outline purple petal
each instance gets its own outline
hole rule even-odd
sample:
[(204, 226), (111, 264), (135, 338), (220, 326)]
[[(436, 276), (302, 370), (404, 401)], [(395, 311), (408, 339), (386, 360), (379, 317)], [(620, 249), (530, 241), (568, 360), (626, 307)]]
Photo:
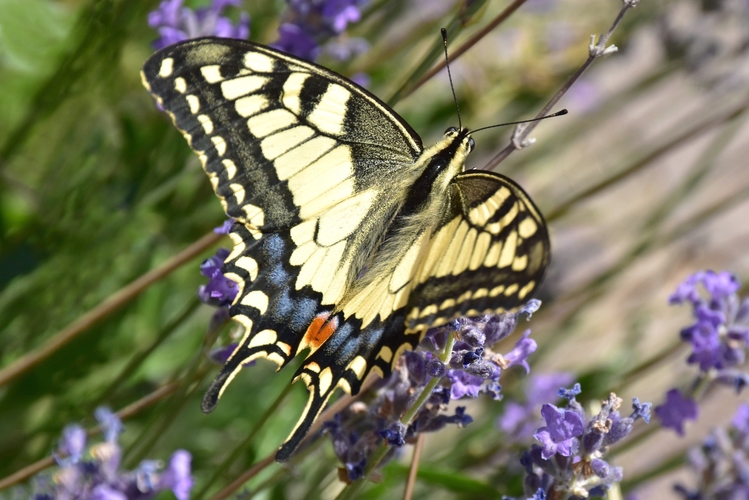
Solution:
[(519, 365), (524, 367), (527, 375), (530, 371), (530, 368), (526, 360), (537, 348), (537, 344), (535, 340), (528, 338), (531, 332), (530, 330), (526, 330), (521, 339), (516, 344), (513, 350), (508, 353), (504, 356), (508, 364), (507, 368), (514, 366)]
[(746, 435), (749, 435), (749, 404), (743, 403), (739, 405), (739, 406), (736, 414), (731, 422), (734, 428)]
[(119, 417), (108, 408), (104, 407), (97, 407), (94, 414), (102, 429), (106, 442), (111, 443), (116, 443), (118, 436), (123, 430), (123, 426)]
[(85, 449), (87, 436), (85, 431), (80, 425), (69, 425), (63, 430), (63, 434), (58, 447), (59, 452), (70, 457), (72, 463), (77, 463), (80, 459), (82, 454)]
[(126, 494), (120, 491), (118, 491), (106, 484), (97, 484), (93, 489), (91, 493), (90, 500), (129, 500)]
[(168, 467), (162, 474), (159, 481), (159, 489), (163, 490), (168, 489), (172, 490), (178, 500), (188, 500), (190, 495), (190, 491), (193, 485), (193, 480), (191, 474), (191, 457), (190, 453), (184, 450), (176, 450), (170, 458)]
[(698, 415), (698, 407), (695, 401), (682, 395), (677, 389), (670, 389), (666, 396), (666, 400), (663, 404), (656, 407), (654, 411), (661, 421), (663, 427), (674, 429), (679, 435), (684, 436), (684, 431), (683, 425), (686, 420), (696, 420)]

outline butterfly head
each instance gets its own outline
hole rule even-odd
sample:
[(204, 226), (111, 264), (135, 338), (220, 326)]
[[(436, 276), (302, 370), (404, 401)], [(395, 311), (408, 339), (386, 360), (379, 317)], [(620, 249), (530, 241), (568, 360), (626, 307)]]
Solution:
[(444, 137), (454, 143), (460, 143), (464, 150), (464, 156), (471, 152), (472, 152), (475, 146), (475, 142), (471, 135), (471, 133), (468, 129), (464, 128), (449, 127), (444, 133)]

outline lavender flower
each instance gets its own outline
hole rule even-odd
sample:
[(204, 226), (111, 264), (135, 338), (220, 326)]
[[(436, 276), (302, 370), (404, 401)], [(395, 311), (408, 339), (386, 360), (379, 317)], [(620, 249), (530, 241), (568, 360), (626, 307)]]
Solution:
[[(467, 426), (474, 420), (462, 407), (457, 407), (452, 415), (448, 411), (448, 403), (452, 400), (489, 394), (493, 399), (501, 399), (499, 380), (502, 369), (501, 364), (506, 368), (516, 365), (527, 366), (526, 358), (535, 348), (535, 342), (528, 338), (529, 332), (525, 333), (512, 351), (504, 356), (493, 352), (489, 346), (510, 335), (516, 326), (519, 316), (529, 316), (539, 308), (541, 302), (533, 300), (517, 312), (492, 315), (471, 319), (463, 318), (427, 332), (421, 346), (415, 351), (406, 353), (398, 360), (391, 376), (380, 384), (369, 404), (358, 402), (337, 415), (334, 420), (324, 423), (325, 432), (330, 436), (336, 454), (344, 465), (339, 470), (340, 477), (348, 483), (359, 478), (371, 455), (384, 438), (392, 448), (381, 464), (396, 456), (398, 448), (407, 443), (413, 443), (419, 433), (434, 432), (448, 425)], [(432, 378), (440, 380), (408, 427), (401, 422), (401, 417)], [(443, 351), (451, 330), (460, 339), (454, 344), (449, 363), (443, 363), (433, 351)]]
[(538, 416), (541, 404), (548, 401), (555, 401), (557, 397), (557, 391), (559, 387), (569, 385), (575, 379), (571, 373), (557, 372), (533, 375), (528, 379), (525, 390), (525, 403), (520, 403), (516, 401), (506, 401), (503, 413), (497, 421), (497, 425), (507, 436), (513, 442), (524, 442), (530, 439), (542, 421)]
[(560, 394), (568, 398), (567, 408), (558, 408), (550, 404), (543, 405), (542, 413), (547, 425), (539, 429), (535, 436), (543, 445), (534, 445), (522, 455), (521, 462), (526, 472), (524, 482), (525, 498), (585, 498), (603, 495), (612, 484), (620, 482), (623, 476), (621, 468), (612, 466), (602, 458), (609, 446), (627, 437), (637, 419), (649, 422), (650, 403), (641, 404), (635, 397), (633, 401), (633, 412), (625, 418), (619, 412), (622, 400), (613, 393), (603, 401), (599, 413), (588, 418), (574, 396), (579, 393), (578, 386), (569, 391), (560, 390)]
[(718, 382), (731, 385), (740, 391), (747, 384), (749, 376), (736, 368), (744, 362), (749, 341), (749, 298), (741, 300), (736, 293), (740, 288), (740, 283), (735, 276), (727, 272), (702, 271), (692, 275), (679, 285), (668, 301), (672, 304), (691, 303), (696, 323), (681, 330), (681, 338), (692, 345), (692, 352), (688, 359), (688, 363), (698, 365), (702, 373), (711, 373)]
[(687, 455), (689, 465), (695, 472), (691, 475), (698, 481), (693, 490), (681, 484), (676, 484), (673, 489), (686, 500), (725, 500), (745, 498), (749, 495), (749, 438), (749, 405), (742, 404), (728, 429), (721, 427), (713, 429), (701, 446), (691, 449)]
[(160, 36), (153, 44), (154, 48), (159, 49), (186, 40), (206, 36), (247, 39), (249, 35), (249, 16), (246, 12), (241, 12), (239, 22), (235, 25), (229, 18), (222, 16), (223, 10), (231, 5), (237, 7), (241, 4), (241, 0), (213, 0), (210, 7), (193, 10), (183, 6), (183, 0), (163, 0), (157, 9), (149, 13), (148, 20), (149, 26), (157, 30)]
[(314, 60), (324, 51), (334, 58), (342, 61), (347, 60), (368, 50), (368, 44), (364, 39), (341, 36), (350, 24), (358, 22), (361, 18), (361, 7), (367, 0), (288, 0), (289, 9), (279, 29), (279, 39), (271, 45), (285, 52), (307, 60)]
[(119, 469), (122, 451), (118, 443), (118, 437), (123, 429), (120, 419), (107, 408), (98, 408), (95, 412), (95, 416), (102, 430), (105, 440), (85, 450), (85, 431), (77, 426), (70, 426), (65, 429), (58, 448), (58, 454), (66, 458), (57, 458), (57, 467), (55, 471), (38, 476), (35, 482), (36, 490), (33, 496), (35, 500), (79, 498), (97, 500), (143, 500), (154, 497), (158, 492), (171, 490), (178, 500), (188, 500), (193, 483), (190, 464), (191, 456), (187, 451), (179, 450), (172, 454), (167, 467), (161, 472), (161, 461), (145, 460), (133, 471), (123, 471)]
[(684, 436), (684, 429), (683, 425), (686, 420), (696, 420), (698, 415), (698, 408), (697, 404), (693, 399), (686, 397), (677, 389), (672, 389), (667, 392), (666, 400), (663, 404), (656, 407), (654, 411), (661, 421), (664, 427), (674, 429), (679, 435)]
[(583, 431), (583, 423), (582, 418), (578, 413), (568, 410), (560, 409), (550, 404), (544, 404), (541, 409), (541, 413), (547, 425), (538, 429), (534, 437), (543, 445), (542, 456), (546, 461), (556, 454), (566, 457), (570, 456), (577, 441), (573, 439), (580, 436)]
[(237, 283), (225, 277), (222, 271), (223, 264), (230, 251), (224, 248), (221, 248), (216, 251), (215, 255), (203, 261), (200, 267), (200, 271), (205, 277), (209, 278), (209, 282), (205, 285), (201, 285), (198, 290), (198, 297), (205, 303), (219, 307), (226, 307), (232, 303), (237, 293)]

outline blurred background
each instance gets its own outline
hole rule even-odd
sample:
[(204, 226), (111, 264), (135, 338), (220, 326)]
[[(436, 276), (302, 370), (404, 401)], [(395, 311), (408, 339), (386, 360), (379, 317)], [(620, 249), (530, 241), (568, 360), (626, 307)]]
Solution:
[[(214, 308), (196, 302), (200, 262), (230, 240), (210, 241), (111, 312), (84, 325), (70, 342), (56, 343), (60, 332), (130, 283), (178, 255), (223, 222), (224, 216), (196, 157), (141, 84), (139, 72), (158, 35), (145, 20), (158, 1), (0, 0), (0, 370), (6, 371), (32, 352), (45, 355), (4, 379), (0, 392), (0, 479), (51, 455), (66, 423), (93, 425), (93, 408), (104, 403), (114, 410), (129, 409), (122, 441), (130, 466), (146, 456), (165, 460), (176, 447), (192, 452), (194, 474), (200, 486), (288, 383), (293, 367), (274, 376), (275, 365), (261, 362), (237, 378), (214, 414), (203, 416), (198, 403), (217, 367), (196, 368), (206, 349), (204, 339)], [(691, 321), (688, 308), (668, 307), (668, 297), (683, 279), (700, 269), (731, 270), (745, 283), (749, 276), (749, 4), (739, 0), (643, 0), (624, 19), (611, 40), (620, 52), (595, 62), (558, 104), (571, 112), (537, 126), (534, 146), (514, 153), (496, 169), (521, 184), (547, 217), (552, 236), (553, 262), (541, 295), (544, 305), (529, 324), (540, 348), (530, 359), (533, 372), (574, 371), (587, 398), (600, 399), (613, 390), (621, 397), (661, 403), (666, 391), (695, 375), (677, 333)], [(529, 0), (451, 64), (464, 125), (472, 128), (533, 117), (586, 59), (590, 34), (606, 32), (622, 5), (619, 0)], [(414, 83), (439, 59), (439, 27), (457, 23), (449, 46), (458, 48), (492, 21), (509, 1), (373, 0), (361, 7), (362, 21), (350, 25), (343, 40), (357, 39), (353, 56), (342, 62), (331, 44), (317, 61), (349, 77), (356, 75), (377, 95), (390, 102), (429, 144), (458, 121), (444, 70), (415, 90)], [(477, 498), (482, 496), (456, 480), (446, 485), (449, 474), (493, 486), (499, 495), (520, 493), (504, 479), (506, 464), (498, 456), (503, 438), (495, 423), (504, 405), (491, 401), (469, 401), (475, 423), (429, 436), (415, 498)], [(721, 387), (707, 392), (699, 418), (681, 439), (671, 430), (653, 430), (615, 453), (614, 464), (624, 466), (624, 492), (636, 488), (646, 498), (667, 498), (674, 480), (691, 481), (682, 467), (684, 452), (713, 426), (727, 423), (746, 395)], [(324, 459), (299, 461), (291, 470), (271, 465), (249, 483), (260, 498), (333, 497), (338, 489), (332, 449), (326, 441), (313, 452)], [(294, 424), (307, 396), (299, 384), (253, 443), (221, 478), (222, 485), (274, 450)], [(235, 19), (248, 12), (253, 42), (272, 43), (288, 6), (284, 1), (244, 1), (226, 14)], [(479, 132), (468, 168), (481, 168), (510, 141), (509, 127)], [(366, 493), (371, 499), (401, 495), (409, 453), (384, 467), (384, 480)], [(522, 376), (503, 380), (507, 399), (520, 392)], [(0, 498), (20, 494), (9, 487)]]

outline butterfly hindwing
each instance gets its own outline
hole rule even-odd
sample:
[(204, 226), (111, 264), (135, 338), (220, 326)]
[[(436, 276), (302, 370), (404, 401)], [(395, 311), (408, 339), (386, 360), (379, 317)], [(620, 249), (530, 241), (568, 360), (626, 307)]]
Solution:
[(456, 176), (452, 182), (448, 209), (440, 226), (430, 238), (428, 254), (420, 271), (408, 306), (407, 329), (422, 331), (460, 316), (473, 316), (510, 310), (527, 302), (540, 286), (550, 259), (550, 245), (548, 232), (542, 216), (529, 197), (515, 182), (497, 173), (482, 171), (468, 171)]

